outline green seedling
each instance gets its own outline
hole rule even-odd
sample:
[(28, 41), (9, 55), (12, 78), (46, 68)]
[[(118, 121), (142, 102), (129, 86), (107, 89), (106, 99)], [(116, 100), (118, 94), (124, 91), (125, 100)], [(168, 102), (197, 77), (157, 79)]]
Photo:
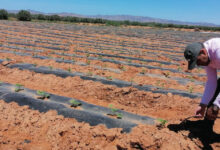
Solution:
[(72, 69), (70, 67), (66, 70), (68, 70), (68, 72), (72, 72)]
[(11, 59), (7, 57), (6, 60), (8, 61), (12, 60)]
[(107, 66), (107, 64), (104, 64), (103, 67), (106, 68)]
[(116, 108), (114, 108), (113, 104), (109, 104), (109, 107), (113, 113), (117, 112), (119, 110)]
[(93, 74), (90, 70), (87, 74), (87, 76), (92, 76)]
[(159, 123), (158, 127), (165, 127), (165, 124), (169, 121), (159, 118), (157, 120), (160, 124)]
[(77, 107), (83, 105), (81, 103), (73, 99), (69, 101), (71, 103), (71, 107)]
[(49, 69), (52, 70), (54, 68), (51, 66), (49, 66)]
[(162, 64), (158, 64), (158, 65), (161, 69), (162, 65)]
[(125, 71), (126, 71), (125, 67), (122, 65), (120, 65), (119, 68), (120, 70)]
[(115, 108), (114, 107), (112, 104), (109, 104), (109, 108), (110, 108), (112, 113), (107, 115), (116, 116), (117, 118), (118, 119), (122, 119), (123, 115), (122, 114), (117, 112), (119, 109)]
[(15, 91), (16, 92), (20, 92), (18, 91), (24, 90), (23, 85), (19, 84), (14, 85), (16, 86)]
[(106, 79), (111, 80), (112, 80), (112, 76), (107, 76)]
[(146, 69), (141, 69), (143, 70), (139, 73), (141, 74), (145, 74), (146, 73)]
[(177, 71), (182, 71), (182, 69), (179, 65), (177, 69), (179, 70)]
[(187, 76), (187, 78), (189, 78), (191, 82), (194, 82), (196, 80), (192, 77), (194, 76)]
[(193, 93), (193, 87), (191, 85), (189, 88), (189, 92), (192, 93)]
[(87, 55), (86, 53), (86, 57), (89, 57), (90, 56), (89, 52)]
[(43, 91), (39, 91), (38, 89), (37, 94), (38, 95), (40, 96), (37, 98), (41, 99), (50, 98), (50, 94), (47, 93)]
[(131, 61), (129, 58), (128, 63), (132, 63), (132, 59)]
[(87, 60), (86, 63), (88, 65), (90, 65), (91, 61), (89, 60)]
[(103, 58), (100, 54), (98, 57), (98, 59), (102, 59)]
[(134, 79), (135, 78), (131, 78), (130, 81), (131, 85), (133, 85)]
[(34, 63), (33, 66), (36, 67), (37, 65), (37, 63)]

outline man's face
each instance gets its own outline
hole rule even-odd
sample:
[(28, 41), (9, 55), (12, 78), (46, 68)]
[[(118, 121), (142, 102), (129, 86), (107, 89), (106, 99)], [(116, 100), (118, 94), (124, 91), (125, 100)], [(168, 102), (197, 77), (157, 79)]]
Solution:
[(197, 65), (198, 66), (207, 66), (209, 63), (208, 55), (205, 49), (201, 49), (199, 56), (197, 58), (197, 63), (196, 61)]

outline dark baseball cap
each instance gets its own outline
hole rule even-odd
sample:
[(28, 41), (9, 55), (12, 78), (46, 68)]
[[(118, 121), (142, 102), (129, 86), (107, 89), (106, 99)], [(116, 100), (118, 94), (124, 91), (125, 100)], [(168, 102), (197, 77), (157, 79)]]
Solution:
[(185, 48), (184, 55), (185, 58), (188, 62), (188, 69), (191, 70), (195, 68), (197, 60), (197, 56), (199, 55), (201, 49), (204, 48), (203, 43), (197, 42), (193, 43), (192, 43), (186, 46), (188, 47)]

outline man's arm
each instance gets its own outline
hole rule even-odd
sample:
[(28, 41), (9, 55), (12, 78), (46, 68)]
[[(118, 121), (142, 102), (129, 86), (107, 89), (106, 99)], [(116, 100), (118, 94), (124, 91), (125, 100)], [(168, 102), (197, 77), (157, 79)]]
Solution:
[[(205, 86), (205, 90), (202, 98), (200, 103), (204, 105), (208, 105), (208, 104), (214, 95), (215, 91), (216, 91), (217, 83), (217, 73), (216, 69), (212, 68), (207, 66), (206, 68), (205, 66), (207, 77), (207, 81)], [(220, 95), (219, 98), (220, 100)]]

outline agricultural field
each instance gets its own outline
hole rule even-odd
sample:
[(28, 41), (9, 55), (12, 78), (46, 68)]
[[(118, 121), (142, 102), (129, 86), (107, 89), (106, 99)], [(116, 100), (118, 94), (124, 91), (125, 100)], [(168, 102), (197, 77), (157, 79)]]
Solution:
[(45, 150), (94, 149), (107, 149), (111, 150), (118, 149), (159, 149), (163, 150), (196, 149), (220, 149), (220, 119), (216, 121), (214, 128), (215, 133), (205, 133), (200, 126), (203, 119), (196, 119), (192, 117), (203, 93), (206, 75), (202, 67), (191, 71), (187, 71), (187, 63), (184, 59), (183, 52), (186, 45), (192, 42), (202, 42), (210, 38), (220, 36), (216, 33), (204, 33), (188, 31), (176, 31), (172, 29), (164, 29), (144, 27), (119, 27), (84, 24), (68, 24), (8, 21), (0, 21), (0, 93), (1, 97), (0, 106), (0, 149), (41, 149)]

